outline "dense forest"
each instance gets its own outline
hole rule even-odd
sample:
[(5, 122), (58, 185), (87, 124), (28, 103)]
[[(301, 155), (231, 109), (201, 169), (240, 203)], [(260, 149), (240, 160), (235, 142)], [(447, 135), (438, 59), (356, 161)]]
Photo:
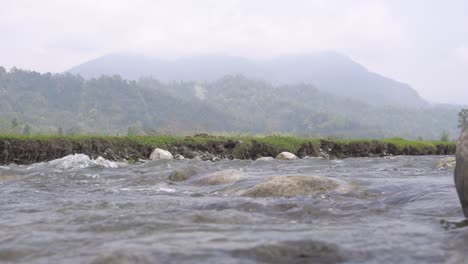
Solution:
[(180, 134), (205, 132), (264, 133), (286, 133), (303, 136), (329, 136), (347, 138), (371, 138), (394, 137), (439, 139), (442, 134), (458, 135), (457, 115), (461, 107), (451, 106), (429, 106), (420, 107), (376, 105), (327, 93), (309, 84), (271, 84), (267, 82), (247, 78), (240, 75), (228, 76), (212, 81), (178, 81), (162, 82), (152, 78), (142, 78), (136, 81), (125, 80), (117, 75), (87, 79), (68, 73), (61, 74), (41, 73), (13, 68), (9, 72), (0, 66), (0, 133), (92, 134), (133, 135), (147, 132)]

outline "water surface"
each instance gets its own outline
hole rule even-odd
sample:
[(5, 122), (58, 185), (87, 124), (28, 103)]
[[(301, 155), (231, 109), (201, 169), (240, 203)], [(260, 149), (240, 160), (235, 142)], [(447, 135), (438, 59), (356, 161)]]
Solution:
[[(440, 156), (404, 156), (380, 158), (352, 158), (341, 160), (329, 160), (310, 158), (294, 161), (222, 161), (218, 162), (188, 161), (155, 161), (126, 165), (100, 160), (95, 161), (79, 155), (49, 162), (24, 166), (0, 166), (0, 262), (13, 263), (324, 263), (468, 263), (468, 228), (453, 228), (463, 219), (453, 181), (453, 170), (436, 168)], [(265, 197), (259, 198), (231, 195), (229, 190), (241, 190), (276, 175), (320, 175), (344, 181), (350, 187), (348, 192), (326, 192), (315, 195), (291, 197)], [(216, 185), (197, 184), (208, 173), (236, 169), (247, 178), (238, 182)], [(175, 170), (189, 167), (199, 173), (185, 182), (170, 182), (167, 177)]]

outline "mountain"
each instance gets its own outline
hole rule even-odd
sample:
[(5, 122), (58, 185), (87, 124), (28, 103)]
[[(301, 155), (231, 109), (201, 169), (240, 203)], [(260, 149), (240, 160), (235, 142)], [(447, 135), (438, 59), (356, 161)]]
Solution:
[(143, 78), (137, 81), (123, 79), (119, 76), (103, 76), (87, 80), (79, 76), (69, 74), (41, 74), (36, 72), (14, 69), (6, 71), (0, 66), (0, 133), (20, 133), (28, 126), (35, 133), (57, 133), (61, 131), (68, 134), (141, 134), (146, 130), (154, 130), (160, 133), (173, 133), (180, 134), (198, 132), (290, 133), (302, 136), (331, 136), (347, 138), (371, 138), (394, 137), (437, 139), (443, 131), (448, 131), (452, 136), (458, 134), (457, 123), (457, 115), (460, 108), (443, 106), (409, 107), (367, 104), (361, 101), (327, 93), (309, 84), (272, 84), (238, 75), (234, 76), (226, 76), (213, 81), (182, 81), (165, 83), (152, 78)]
[(242, 75), (248, 78), (262, 80), (276, 85), (283, 84), (295, 84), (304, 83), (313, 85), (321, 90), (332, 94), (357, 100), (374, 105), (395, 105), (415, 107), (424, 107), (429, 104), (418, 95), (416, 91), (407, 85), (368, 71), (365, 67), (340, 54), (331, 52), (324, 52), (309, 55), (297, 56), (286, 56), (274, 58), (269, 60), (255, 61), (239, 57), (223, 56), (203, 56), (187, 57), (169, 61), (152, 58), (140, 55), (122, 54), (107, 55), (82, 64), (72, 68), (68, 72), (88, 78), (117, 74), (126, 79), (137, 80), (142, 77), (150, 76), (164, 82), (177, 81), (213, 81), (228, 75)]

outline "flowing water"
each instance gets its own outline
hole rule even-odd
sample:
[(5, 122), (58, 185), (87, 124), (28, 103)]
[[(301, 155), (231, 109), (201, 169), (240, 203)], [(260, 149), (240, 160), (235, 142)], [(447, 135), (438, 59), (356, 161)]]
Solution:
[[(0, 166), (0, 263), (468, 263), (468, 227), (462, 227), (462, 214), (453, 183), (453, 169), (442, 169), (435, 167), (441, 156), (403, 156), (380, 158), (352, 158), (341, 160), (329, 160), (310, 158), (294, 161), (221, 161), (217, 162), (189, 161), (153, 161), (128, 165), (111, 162), (103, 159), (91, 160), (85, 155), (76, 155), (53, 161), (25, 166)], [(336, 179), (347, 188), (290, 197), (250, 197), (241, 195), (242, 191), (277, 175), (318, 175)], [(167, 179), (177, 168), (197, 173), (186, 181), (173, 182)], [(212, 172), (222, 172), (236, 180), (204, 181)]]

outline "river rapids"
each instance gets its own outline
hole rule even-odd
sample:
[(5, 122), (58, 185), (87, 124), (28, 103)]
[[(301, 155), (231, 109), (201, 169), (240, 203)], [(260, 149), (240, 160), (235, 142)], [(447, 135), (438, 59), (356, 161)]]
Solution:
[[(435, 166), (442, 156), (401, 156), (378, 158), (351, 158), (340, 160), (309, 158), (292, 161), (261, 161), (229, 160), (216, 162), (191, 160), (183, 161), (150, 161), (131, 164), (118, 163), (99, 158), (95, 160), (79, 154), (48, 162), (22, 166), (16, 165), (0, 166), (0, 263), (342, 263), (468, 263), (468, 233), (453, 182), (453, 169)], [(306, 181), (293, 182), (297, 179), (326, 179), (318, 183)], [(272, 179), (282, 179), (279, 183), (271, 185)], [(324, 184), (316, 188), (312, 184)]]

